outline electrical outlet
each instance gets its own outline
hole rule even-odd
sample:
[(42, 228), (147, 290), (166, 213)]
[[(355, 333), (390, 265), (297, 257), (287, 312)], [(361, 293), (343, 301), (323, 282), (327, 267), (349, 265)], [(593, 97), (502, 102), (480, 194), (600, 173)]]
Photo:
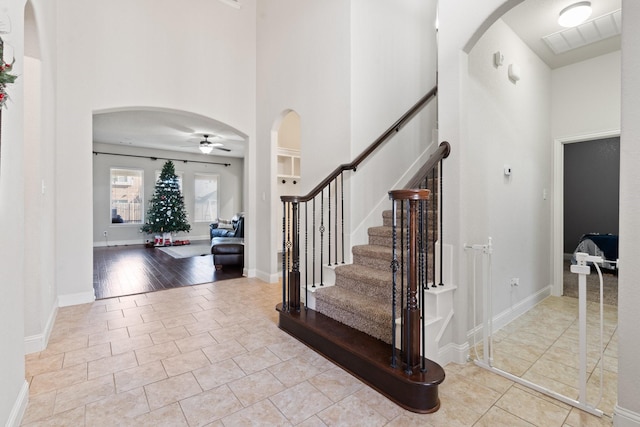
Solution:
[(103, 231), (103, 236), (106, 237), (108, 236), (108, 232), (106, 231), (107, 230)]
[(517, 286), (519, 286), (519, 278), (516, 277), (511, 279), (510, 284), (512, 287)]

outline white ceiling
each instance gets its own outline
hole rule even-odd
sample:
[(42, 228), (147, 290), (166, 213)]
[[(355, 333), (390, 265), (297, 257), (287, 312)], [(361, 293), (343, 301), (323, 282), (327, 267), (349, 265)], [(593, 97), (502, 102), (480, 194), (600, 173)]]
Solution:
[[(541, 38), (564, 29), (557, 22), (559, 11), (579, 0), (525, 0), (505, 14), (502, 19), (549, 67), (553, 69), (609, 53), (620, 49), (620, 35), (612, 37), (556, 55)], [(589, 20), (594, 20), (601, 16), (621, 8), (621, 0), (591, 0), (593, 12)]]
[[(204, 135), (211, 135), (209, 141), (222, 143), (224, 147), (232, 151), (227, 152), (215, 148), (210, 155), (234, 157), (244, 157), (246, 146), (246, 136), (237, 130), (213, 119), (180, 111), (162, 110), (129, 110), (95, 114), (93, 122), (93, 137), (95, 142), (151, 148), (156, 149), (200, 153), (198, 146)], [(542, 38), (563, 29), (556, 21), (560, 11), (578, 0), (525, 0), (502, 16), (503, 21), (552, 69), (593, 58), (620, 49), (620, 36), (616, 36), (559, 54), (554, 54)], [(621, 8), (621, 0), (591, 0), (593, 11), (591, 20)]]
[(229, 152), (214, 148), (210, 155), (214, 156), (237, 157), (244, 157), (246, 145), (246, 135), (229, 126), (210, 118), (181, 111), (171, 110), (159, 110), (147, 109), (145, 110), (132, 110), (109, 112), (94, 114), (93, 121), (93, 141), (103, 143), (191, 153), (199, 153), (199, 142), (204, 139), (204, 134), (209, 135), (208, 141), (221, 144)]

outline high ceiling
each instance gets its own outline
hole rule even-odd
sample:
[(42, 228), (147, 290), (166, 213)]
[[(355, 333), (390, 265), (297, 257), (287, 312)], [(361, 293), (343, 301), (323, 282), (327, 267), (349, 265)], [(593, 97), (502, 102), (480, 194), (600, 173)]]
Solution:
[(215, 120), (205, 117), (180, 111), (168, 110), (127, 110), (94, 114), (93, 123), (93, 142), (193, 153), (200, 153), (199, 146), (206, 134), (210, 142), (223, 144), (218, 148), (214, 148), (210, 155), (230, 157), (245, 157), (246, 136), (235, 129)]
[[(566, 7), (577, 2), (579, 0), (525, 0), (505, 14), (502, 19), (549, 67), (553, 69), (592, 58), (615, 51), (620, 49), (620, 35), (614, 36), (556, 55), (542, 38), (565, 29), (556, 22), (560, 11)], [(588, 21), (593, 21), (604, 15), (611, 13), (621, 8), (621, 0), (591, 0), (593, 12)]]
[[(129, 110), (94, 114), (93, 135), (95, 142), (195, 153), (200, 153), (198, 146), (204, 135), (210, 135), (209, 141), (222, 143), (228, 151), (214, 149), (210, 155), (234, 157), (244, 157), (246, 146), (246, 136), (237, 130), (213, 119), (179, 111), (159, 110)], [(620, 49), (620, 36), (618, 35), (558, 54), (554, 54), (550, 47), (543, 41), (543, 37), (553, 34), (563, 29), (556, 21), (560, 11), (578, 0), (524, 0), (502, 17), (503, 21), (552, 69), (564, 66), (615, 51)], [(621, 0), (591, 0), (593, 11), (590, 21), (621, 8)]]

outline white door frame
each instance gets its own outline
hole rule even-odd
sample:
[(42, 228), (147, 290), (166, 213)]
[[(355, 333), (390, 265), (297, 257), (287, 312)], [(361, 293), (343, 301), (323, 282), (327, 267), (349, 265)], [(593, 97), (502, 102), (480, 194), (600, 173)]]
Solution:
[(611, 138), (620, 136), (620, 129), (578, 135), (554, 139), (553, 156), (553, 195), (554, 193), (553, 206), (552, 245), (552, 258), (553, 284), (551, 292), (553, 296), (559, 296), (563, 295), (563, 271), (564, 251), (563, 247), (564, 229), (563, 219), (564, 211), (564, 145), (569, 144), (593, 140)]

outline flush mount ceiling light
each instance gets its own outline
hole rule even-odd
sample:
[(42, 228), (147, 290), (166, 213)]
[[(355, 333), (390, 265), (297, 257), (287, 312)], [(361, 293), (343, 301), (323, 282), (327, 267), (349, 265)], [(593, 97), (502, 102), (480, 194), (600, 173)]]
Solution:
[(573, 4), (563, 9), (560, 13), (558, 21), (558, 24), (564, 27), (573, 27), (578, 25), (582, 23), (588, 19), (592, 12), (591, 5), (591, 1), (582, 1)]

